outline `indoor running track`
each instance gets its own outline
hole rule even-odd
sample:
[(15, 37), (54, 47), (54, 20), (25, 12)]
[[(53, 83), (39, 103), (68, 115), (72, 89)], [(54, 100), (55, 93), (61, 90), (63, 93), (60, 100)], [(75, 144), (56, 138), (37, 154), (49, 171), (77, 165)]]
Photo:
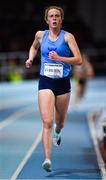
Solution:
[[(87, 114), (94, 109), (99, 109), (105, 107), (106, 91), (106, 79), (95, 79), (87, 83), (88, 87), (85, 96), (77, 110), (74, 109), (72, 105), (73, 102), (70, 101), (69, 109), (64, 129), (62, 131), (62, 141), (61, 146), (52, 148), (52, 172), (48, 173), (43, 170), (41, 165), (44, 159), (41, 142), (41, 134), (42, 126), (38, 109), (37, 100), (37, 87), (38, 81), (27, 81), (16, 84), (1, 83), (0, 86), (0, 179), (52, 179), (80, 179), (84, 180), (91, 179), (102, 179), (102, 177), (96, 154), (88, 123)], [(98, 101), (99, 105), (97, 106)]]

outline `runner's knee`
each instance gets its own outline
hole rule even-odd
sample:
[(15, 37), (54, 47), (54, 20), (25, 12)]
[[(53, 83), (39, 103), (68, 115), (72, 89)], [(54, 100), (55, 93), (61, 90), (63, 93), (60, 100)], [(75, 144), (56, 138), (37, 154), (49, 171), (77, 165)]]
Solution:
[(64, 123), (62, 122), (58, 123), (56, 123), (58, 128), (61, 129), (64, 127)]
[(43, 121), (43, 127), (47, 129), (51, 129), (52, 127), (52, 120), (51, 122)]

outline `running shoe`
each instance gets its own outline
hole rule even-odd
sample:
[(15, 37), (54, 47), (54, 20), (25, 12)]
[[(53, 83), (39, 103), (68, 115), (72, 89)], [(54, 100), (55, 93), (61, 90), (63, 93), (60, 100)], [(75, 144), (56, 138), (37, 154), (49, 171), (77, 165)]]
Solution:
[(61, 134), (56, 132), (56, 124), (54, 124), (53, 131), (53, 143), (55, 146), (59, 146), (61, 142)]
[(51, 172), (51, 161), (48, 159), (46, 159), (43, 163), (42, 165), (43, 169), (47, 171), (47, 172)]

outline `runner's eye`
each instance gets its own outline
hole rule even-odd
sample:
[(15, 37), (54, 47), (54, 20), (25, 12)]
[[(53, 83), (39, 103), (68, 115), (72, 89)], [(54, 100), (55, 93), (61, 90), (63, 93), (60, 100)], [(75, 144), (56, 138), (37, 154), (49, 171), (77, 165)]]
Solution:
[(49, 15), (50, 18), (55, 17), (60, 17), (60, 15), (58, 14), (54, 15)]

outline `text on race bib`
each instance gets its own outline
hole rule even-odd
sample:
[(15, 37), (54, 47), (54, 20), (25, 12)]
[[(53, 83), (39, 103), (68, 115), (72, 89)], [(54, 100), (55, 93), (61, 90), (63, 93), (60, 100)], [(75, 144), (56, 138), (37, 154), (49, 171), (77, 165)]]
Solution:
[(53, 64), (45, 63), (44, 66), (44, 75), (49, 77), (56, 78), (62, 78), (63, 76), (63, 65), (61, 64)]

